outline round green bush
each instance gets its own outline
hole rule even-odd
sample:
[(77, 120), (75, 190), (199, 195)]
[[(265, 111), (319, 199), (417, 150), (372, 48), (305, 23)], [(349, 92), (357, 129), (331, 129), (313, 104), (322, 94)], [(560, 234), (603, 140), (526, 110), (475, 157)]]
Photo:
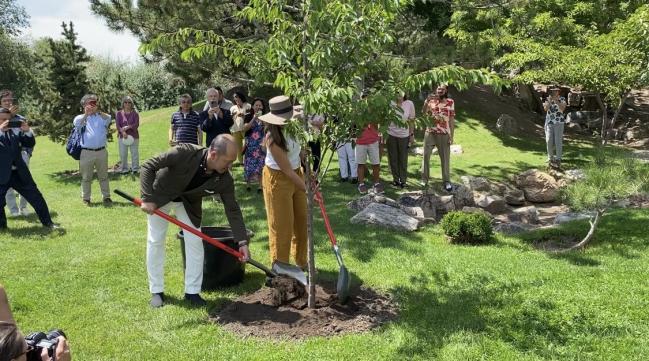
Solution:
[(491, 221), (488, 216), (478, 213), (469, 213), (457, 211), (453, 211), (446, 214), (441, 220), (440, 225), (446, 236), (450, 239), (452, 243), (475, 244), (483, 244), (492, 241), (493, 231)]

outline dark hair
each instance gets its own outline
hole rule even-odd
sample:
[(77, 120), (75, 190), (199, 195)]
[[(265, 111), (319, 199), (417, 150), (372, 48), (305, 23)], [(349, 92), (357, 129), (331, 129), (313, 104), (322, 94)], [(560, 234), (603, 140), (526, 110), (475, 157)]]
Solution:
[[(266, 114), (268, 111), (266, 104), (266, 102), (261, 98), (256, 98), (251, 102), (251, 107), (249, 111), (245, 116), (244, 120), (244, 124), (247, 123), (251, 122), (255, 114), (254, 107), (255, 103), (259, 101), (262, 105), (262, 114)], [(252, 128), (245, 133), (245, 136), (249, 136), (252, 132)]]
[(0, 321), (0, 361), (9, 361), (17, 358), (24, 353), (24, 339), (20, 333), (15, 323), (10, 322)]
[(268, 123), (265, 124), (266, 133), (269, 135), (271, 142), (276, 145), (286, 152), (288, 152), (287, 142), (282, 130), (282, 126)]
[(446, 85), (440, 85), (436, 88), (442, 87), (440, 88), (444, 88), (445, 91), (443, 97), (439, 97), (445, 99), (449, 98), (448, 97), (448, 86)]
[(224, 93), (221, 87), (220, 86), (216, 86), (213, 88), (222, 94), (224, 94)]
[(14, 97), (14, 92), (8, 89), (3, 89), (1, 90), (0, 91), (0, 100), (7, 97), (11, 97), (13, 99)]
[(239, 99), (243, 102), (241, 103), (245, 103), (247, 102), (247, 98), (243, 93), (239, 92), (234, 92), (234, 97), (240, 98)]

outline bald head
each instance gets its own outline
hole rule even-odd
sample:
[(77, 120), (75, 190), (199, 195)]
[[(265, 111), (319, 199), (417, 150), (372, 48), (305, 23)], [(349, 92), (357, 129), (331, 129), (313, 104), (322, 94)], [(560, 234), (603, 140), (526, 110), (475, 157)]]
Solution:
[(235, 139), (232, 135), (228, 134), (220, 134), (211, 142), (210, 146), (210, 150), (216, 152), (216, 154), (220, 156), (225, 155), (232, 153), (236, 154), (239, 150)]

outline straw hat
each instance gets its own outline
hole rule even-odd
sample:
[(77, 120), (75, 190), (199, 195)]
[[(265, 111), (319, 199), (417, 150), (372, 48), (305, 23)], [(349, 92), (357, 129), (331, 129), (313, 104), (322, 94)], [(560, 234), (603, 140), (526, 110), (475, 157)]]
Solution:
[(127, 135), (127, 137), (122, 139), (122, 144), (126, 146), (129, 146), (133, 144), (134, 143), (134, 139), (133, 136), (129, 135)]
[(287, 96), (282, 95), (274, 97), (269, 100), (269, 104), (270, 112), (259, 117), (259, 119), (266, 123), (278, 125), (284, 125), (286, 122), (294, 117), (294, 108), (290, 100)]

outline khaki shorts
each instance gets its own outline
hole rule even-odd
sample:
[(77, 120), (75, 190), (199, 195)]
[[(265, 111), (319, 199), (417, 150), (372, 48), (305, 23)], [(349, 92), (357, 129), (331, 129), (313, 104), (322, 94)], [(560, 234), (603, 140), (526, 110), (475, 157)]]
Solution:
[(380, 165), (379, 141), (375, 142), (367, 145), (361, 145), (357, 144), (355, 150), (355, 156), (357, 164), (366, 164), (367, 159), (369, 158), (369, 163), (372, 165)]

